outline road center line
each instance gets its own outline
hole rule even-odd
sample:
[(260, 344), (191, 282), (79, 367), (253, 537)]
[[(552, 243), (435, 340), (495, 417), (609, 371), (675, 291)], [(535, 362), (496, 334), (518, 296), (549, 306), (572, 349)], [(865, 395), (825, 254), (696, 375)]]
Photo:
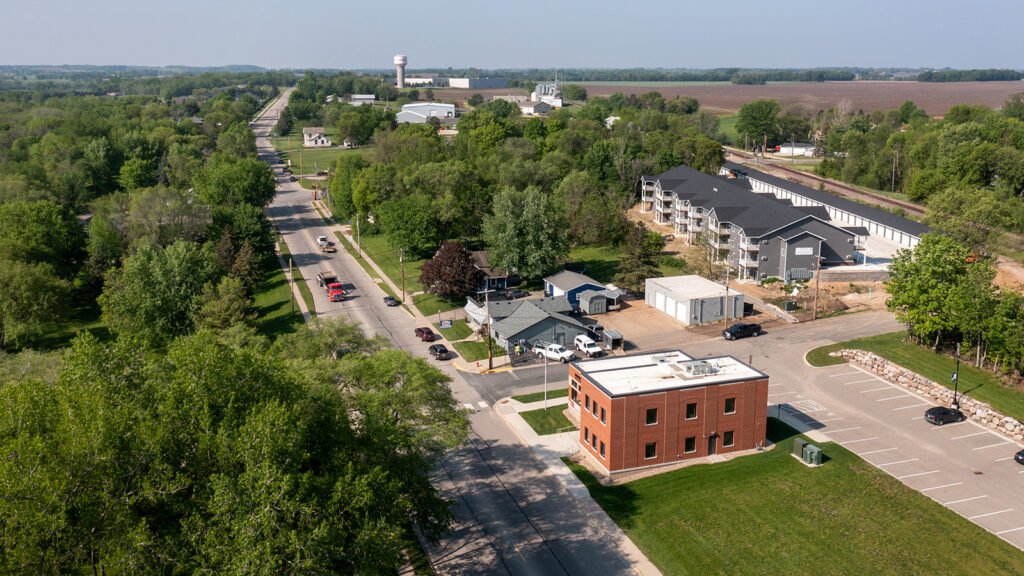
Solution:
[(941, 485), (919, 490), (921, 493), (932, 490), (946, 488), (960, 485), (964, 484), (961, 482), (950, 483), (952, 484)]
[(1011, 508), (1010, 509), (1006, 509), (995, 512), (992, 512), (968, 517), (968, 520), (972, 520), (985, 517), (999, 514), (1012, 511), (1015, 509)]
[(980, 432), (964, 435), (951, 438), (951, 440), (955, 440), (980, 435), (984, 435), (989, 433), (987, 431), (983, 431), (981, 432)]
[(975, 448), (972, 450), (975, 451), (988, 448), (1000, 446), (1011, 443), (1008, 441), (1004, 441), (999, 443)]
[(867, 452), (860, 453), (859, 455), (863, 457), (864, 456), (877, 453), (885, 452), (889, 451), (896, 450), (899, 448), (893, 447), (891, 448), (890, 448), (875, 450)]
[(860, 426), (856, 426), (856, 427), (847, 428), (843, 429), (827, 431), (823, 431), (828, 434), (833, 434), (847, 431), (854, 430), (861, 428)]
[(884, 390), (888, 390), (892, 388), (891, 386), (885, 386), (887, 387), (883, 387), (862, 391), (860, 391), (861, 394), (875, 392)]
[(916, 461), (918, 460), (917, 458), (913, 458), (883, 464), (879, 464), (876, 466), (880, 467), (899, 464)]
[(961, 503), (974, 500), (985, 498), (988, 496), (986, 495), (978, 496), (967, 498), (951, 501), (943, 504), (945, 506), (949, 506), (949, 505)]
[(839, 444), (844, 445), (852, 443), (854, 443), (866, 441), (873, 440), (877, 439), (877, 437), (871, 437), (869, 438), (865, 438), (852, 440), (841, 442), (839, 442)]
[(909, 478), (926, 475), (939, 472), (941, 470), (933, 470), (931, 471), (906, 475), (898, 477), (896, 478), (901, 480), (905, 478)]

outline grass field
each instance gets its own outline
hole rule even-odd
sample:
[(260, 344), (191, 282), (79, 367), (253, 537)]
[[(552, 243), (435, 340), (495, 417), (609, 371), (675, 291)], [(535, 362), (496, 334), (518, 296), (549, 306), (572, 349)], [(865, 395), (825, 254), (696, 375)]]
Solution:
[[(842, 342), (814, 349), (807, 353), (806, 359), (812, 366), (824, 366), (845, 363), (845, 359), (828, 356), (829, 352), (846, 348), (870, 351), (908, 369), (924, 376), (948, 388), (954, 388), (949, 378), (956, 368), (955, 359), (934, 352), (907, 339), (906, 332), (901, 331)], [(1024, 393), (1004, 386), (991, 373), (977, 369), (969, 364), (970, 358), (964, 358), (960, 365), (958, 390), (977, 400), (988, 403), (997, 410), (1019, 419), (1024, 419)]]
[[(452, 346), (466, 362), (476, 362), (488, 359), (488, 347), (485, 342), (471, 341), (464, 341), (462, 342), (454, 342)], [(492, 353), (494, 358), (505, 356), (506, 351), (495, 343), (492, 343)]]
[(566, 407), (563, 403), (562, 405), (554, 406), (545, 409), (540, 409), (523, 412), (519, 414), (534, 430), (539, 435), (546, 435), (578, 429), (562, 414)]
[[(358, 253), (356, 246), (349, 242), (347, 238), (337, 231), (335, 235), (339, 242), (361, 266), (374, 281), (386, 287), (388, 286), (382, 282), (379, 275), (367, 261), (367, 260)], [(398, 295), (390, 293), (390, 289), (385, 290), (391, 295), (398, 297)]]
[(295, 314), (291, 314), (291, 303), (290, 292), (286, 276), (283, 269), (274, 262), (273, 268), (264, 273), (264, 278), (259, 290), (254, 295), (254, 310), (257, 316), (255, 324), (256, 330), (271, 339), (283, 334), (293, 332), (302, 324), (303, 318), (296, 305)]
[(466, 338), (473, 334), (473, 330), (468, 325), (465, 320), (459, 319), (453, 321), (453, 328), (441, 329), (439, 323), (435, 323), (434, 327), (442, 334), (444, 338), (452, 342)]
[[(565, 266), (576, 270), (585, 267), (584, 274), (602, 283), (610, 283), (619, 269), (622, 253), (620, 248), (601, 246), (582, 246), (571, 249), (568, 262)], [(663, 262), (659, 264), (659, 270), (665, 276), (672, 276), (682, 274), (684, 269)]]
[(733, 114), (719, 116), (719, 126), (718, 131), (725, 142), (736, 142), (738, 137), (739, 137), (735, 127), (737, 119), (737, 115)]
[[(544, 391), (539, 392), (515, 396), (511, 398), (525, 404), (541, 401), (544, 399)], [(568, 396), (568, 389), (563, 386), (555, 388), (549, 387), (547, 394), (549, 400)]]
[[(380, 234), (371, 236), (363, 234), (360, 241), (363, 252), (379, 266), (384, 273), (401, 289), (402, 283), (402, 264), (399, 257), (399, 252), (393, 249), (384, 235)], [(405, 276), (405, 290), (407, 294), (423, 290), (417, 280), (420, 274), (420, 269), (424, 260), (407, 257), (404, 264)]]
[[(297, 175), (301, 173), (311, 174), (318, 170), (325, 170), (333, 166), (335, 159), (342, 154), (361, 154), (365, 153), (365, 148), (345, 149), (341, 148), (319, 149), (304, 148), (302, 145), (303, 139), (301, 126), (297, 126), (292, 129), (289, 137), (275, 137), (270, 139), (272, 145), (279, 153), (283, 162), (287, 165), (290, 159), (292, 172)], [(324, 127), (325, 135), (333, 141), (334, 131), (333, 127)]]
[[(293, 266), (292, 271), (293, 279), (297, 286), (303, 299), (307, 306), (307, 308), (311, 314), (315, 315), (316, 313), (313, 297), (306, 282), (305, 282), (299, 269), (297, 266)], [(281, 249), (281, 254), (284, 260), (286, 267), (290, 257), (290, 253), (286, 243), (281, 238), (278, 243)]]
[(793, 574), (797, 575), (846, 574), (892, 575), (953, 573), (960, 574), (1024, 574), (1024, 553), (879, 470), (835, 443), (819, 444), (828, 460), (821, 468), (808, 468), (790, 455), (796, 431), (770, 418), (767, 437), (778, 445), (772, 451), (709, 465), (697, 465), (612, 487), (601, 486), (584, 467), (569, 463), (598, 503), (664, 574)]
[(565, 84), (575, 84), (583, 86), (591, 85), (610, 86), (637, 87), (650, 87), (654, 88), (659, 87), (692, 86), (705, 86), (730, 85), (730, 81), (631, 81), (578, 81), (574, 82), (565, 82)]

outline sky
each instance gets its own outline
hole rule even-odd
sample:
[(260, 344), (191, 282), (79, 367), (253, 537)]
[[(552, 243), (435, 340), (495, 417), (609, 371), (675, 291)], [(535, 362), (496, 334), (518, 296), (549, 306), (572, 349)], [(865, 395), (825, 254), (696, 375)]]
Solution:
[(839, 2), (832, 0), (713, 0), (557, 1), (517, 0), (513, 1), (305, 0), (278, 1), (258, 0), (52, 0), (48, 2), (0, 0), (0, 64), (184, 65), (201, 66), (248, 64), (271, 68), (390, 69), (395, 53), (408, 55), (407, 71), (423, 68), (694, 68), (925, 67), (1024, 69), (1020, 24), (1024, 19), (1024, 3), (1017, 0), (858, 0)]

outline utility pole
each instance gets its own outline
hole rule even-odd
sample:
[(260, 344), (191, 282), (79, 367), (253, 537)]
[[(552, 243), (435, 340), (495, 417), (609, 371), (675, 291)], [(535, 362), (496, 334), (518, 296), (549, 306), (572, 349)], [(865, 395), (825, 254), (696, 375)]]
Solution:
[(492, 345), (491, 324), (489, 310), (489, 289), (485, 293), (486, 328), (485, 335), (487, 339), (488, 353), (488, 370), (493, 370), (493, 356)]
[(289, 257), (289, 278), (291, 313), (291, 315), (294, 315), (295, 302), (294, 293), (294, 281), (292, 259), (293, 258)]
[(726, 268), (725, 291), (725, 317), (726, 323), (728, 323), (729, 317), (729, 278), (731, 269), (727, 264)]
[(951, 379), (954, 384), (954, 398), (952, 404), (952, 408), (959, 409), (958, 394), (958, 376), (960, 360), (960, 343), (958, 343), (956, 350), (956, 368), (953, 374)]
[(361, 215), (358, 211), (356, 215), (357, 239), (357, 251), (360, 258), (362, 257), (361, 251), (360, 228), (360, 221)]
[(821, 264), (821, 257), (820, 253), (821, 249), (821, 241), (819, 241), (818, 251), (815, 266), (815, 285), (814, 308), (812, 314), (812, 320), (816, 319), (817, 308), (818, 304), (818, 296), (820, 280)]
[(402, 281), (402, 301), (404, 304), (405, 296), (405, 284), (404, 261), (404, 248), (399, 248), (400, 256), (401, 273)]

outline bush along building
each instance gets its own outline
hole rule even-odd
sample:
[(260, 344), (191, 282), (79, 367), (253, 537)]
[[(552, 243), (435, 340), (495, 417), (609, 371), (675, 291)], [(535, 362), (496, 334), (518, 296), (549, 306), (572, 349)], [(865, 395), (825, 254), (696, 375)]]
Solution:
[(808, 279), (819, 266), (852, 265), (864, 260), (860, 254), (869, 233), (865, 227), (835, 225), (826, 206), (818, 205), (798, 205), (774, 195), (752, 192), (749, 180), (709, 175), (682, 165), (656, 176), (645, 176), (642, 180), (641, 210), (650, 213), (655, 222), (671, 227), (690, 244), (704, 243), (717, 261), (728, 263), (741, 279), (782, 278), (787, 281)]
[(592, 461), (609, 474), (676, 463), (684, 460), (753, 449), (764, 445), (766, 437), (768, 376), (731, 356), (695, 360), (680, 350), (661, 353), (613, 357), (571, 363), (569, 371), (569, 407), (579, 418), (579, 441), (584, 451)]

